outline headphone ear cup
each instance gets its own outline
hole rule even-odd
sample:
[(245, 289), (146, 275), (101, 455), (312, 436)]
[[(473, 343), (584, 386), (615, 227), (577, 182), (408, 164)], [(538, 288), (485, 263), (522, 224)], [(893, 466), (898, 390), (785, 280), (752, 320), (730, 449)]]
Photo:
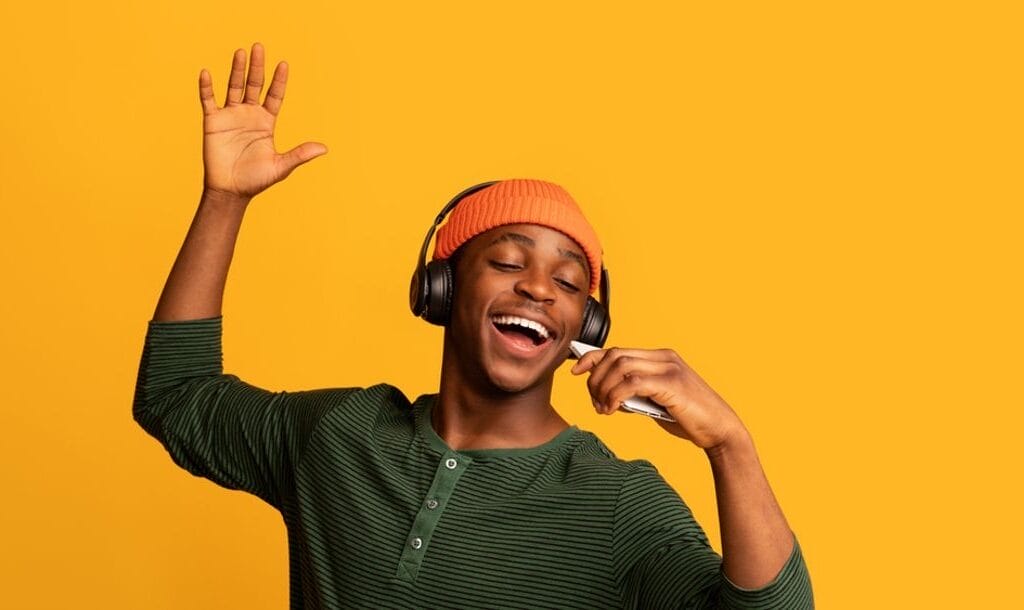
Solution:
[(426, 296), (429, 292), (429, 288), (426, 279), (426, 275), (423, 271), (423, 267), (417, 267), (412, 276), (410, 284), (409, 297), (409, 303), (412, 314), (418, 317), (422, 317), (426, 306)]
[(454, 289), (453, 272), (451, 266), (447, 260), (435, 260), (428, 263), (424, 268), (424, 279), (423, 283), (426, 287), (426, 294), (422, 296), (425, 309), (421, 315), (427, 321), (436, 325), (445, 326), (449, 320)]
[(584, 343), (598, 347), (603, 347), (610, 330), (610, 317), (606, 308), (592, 296), (588, 296), (584, 312), (580, 335), (578, 340)]

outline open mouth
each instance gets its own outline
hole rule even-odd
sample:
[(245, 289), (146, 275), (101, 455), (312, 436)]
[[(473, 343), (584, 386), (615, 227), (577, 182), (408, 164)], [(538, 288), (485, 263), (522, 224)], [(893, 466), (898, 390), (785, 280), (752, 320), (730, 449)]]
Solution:
[(502, 336), (510, 346), (527, 353), (534, 353), (544, 346), (552, 341), (553, 333), (543, 325), (535, 321), (516, 316), (506, 315), (498, 315), (492, 317), (491, 321), (498, 334)]

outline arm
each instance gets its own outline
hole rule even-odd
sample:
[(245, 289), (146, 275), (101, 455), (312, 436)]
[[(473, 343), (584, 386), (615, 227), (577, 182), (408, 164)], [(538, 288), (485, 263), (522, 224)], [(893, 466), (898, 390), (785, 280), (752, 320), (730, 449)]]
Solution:
[(330, 389), (299, 392), (270, 392), (223, 373), (221, 345), (221, 308), (227, 273), (244, 212), (253, 196), (288, 175), (296, 166), (326, 151), (321, 145), (306, 143), (281, 156), (273, 150), (273, 127), (284, 93), (288, 66), (279, 63), (263, 106), (258, 104), (263, 74), (263, 49), (257, 43), (253, 48), (248, 84), (244, 86), (245, 51), (235, 51), (225, 108), (215, 106), (209, 74), (204, 69), (200, 76), (200, 97), (204, 112), (204, 190), (200, 205), (166, 283), (146, 335), (133, 402), (133, 418), (164, 445), (177, 465), (228, 488), (246, 490), (280, 508), (305, 445), (320, 418), (348, 393), (349, 389)]
[(737, 586), (753, 589), (766, 585), (776, 576), (792, 553), (795, 542), (794, 536), (775, 498), (759, 461), (752, 439), (745, 429), (741, 429), (727, 441), (705, 450), (710, 462), (714, 479), (722, 542), (724, 574)]
[(226, 280), (235, 245), (248, 200), (240, 197), (233, 197), (214, 192), (204, 191), (189, 230), (168, 277), (152, 318), (157, 322), (199, 319), (220, 316)]
[(771, 581), (758, 588), (746, 588), (735, 585), (724, 573), (722, 558), (711, 547), (704, 532), (685, 503), (649, 462), (637, 459), (636, 466), (624, 479), (616, 506), (613, 533), (613, 553), (618, 589), (622, 592), (623, 606), (629, 608), (708, 608), (755, 609), (778, 608), (788, 610), (813, 608), (813, 596), (800, 549), (794, 538), (791, 551)]
[(308, 141), (283, 154), (277, 154), (273, 144), (273, 132), (285, 93), (288, 71), (287, 63), (279, 62), (263, 105), (258, 104), (264, 77), (264, 52), (260, 43), (254, 43), (247, 83), (244, 77), (246, 57), (242, 48), (235, 51), (224, 107), (218, 108), (214, 97), (211, 77), (205, 69), (201, 71), (199, 81), (200, 100), (203, 108), (203, 132), (204, 187), (198, 210), (167, 280), (153, 316), (153, 321), (172, 321), (220, 316), (227, 274), (244, 213), (254, 196), (289, 175), (296, 167), (326, 152), (326, 146)]
[(709, 459), (715, 480), (723, 548), (722, 575), (730, 592), (769, 590), (785, 579), (791, 590), (782, 596), (796, 595), (812, 604), (809, 576), (800, 559), (798, 578), (782, 578), (799, 554), (799, 548), (761, 468), (751, 437), (732, 408), (672, 350), (613, 349), (596, 350), (581, 357), (572, 370), (575, 375), (590, 371), (588, 385), (598, 411), (605, 414), (615, 413), (622, 401), (632, 396), (645, 396), (664, 406), (675, 419), (674, 423), (655, 420), (665, 430), (704, 449)]
[(223, 487), (247, 491), (280, 509), (294, 490), (294, 475), (308, 442), (321, 419), (335, 406), (343, 403), (353, 388), (321, 389), (295, 392), (285, 391), (272, 392), (249, 384), (234, 375), (222, 373), (221, 316), (214, 318), (149, 323), (139, 369), (133, 404), (133, 417), (143, 429), (160, 441), (176, 464), (194, 475), (206, 478)]

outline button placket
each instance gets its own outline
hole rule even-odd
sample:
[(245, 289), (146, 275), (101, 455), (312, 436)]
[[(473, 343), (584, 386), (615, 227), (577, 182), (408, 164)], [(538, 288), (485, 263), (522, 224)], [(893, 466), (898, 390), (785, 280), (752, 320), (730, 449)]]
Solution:
[(441, 456), (435, 471), (435, 476), (408, 534), (406, 545), (399, 562), (397, 577), (411, 582), (415, 580), (419, 568), (428, 549), (432, 534), (459, 479), (473, 460), (468, 457), (451, 451)]

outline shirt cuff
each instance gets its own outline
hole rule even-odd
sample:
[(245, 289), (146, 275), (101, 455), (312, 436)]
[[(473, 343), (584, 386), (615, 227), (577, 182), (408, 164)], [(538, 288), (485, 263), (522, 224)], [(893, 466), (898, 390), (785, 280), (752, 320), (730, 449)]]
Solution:
[(799, 543), (794, 534), (793, 550), (777, 576), (769, 583), (757, 589), (747, 589), (739, 586), (729, 580), (722, 571), (721, 575), (723, 583), (721, 594), (722, 606), (728, 608), (776, 608), (795, 609), (814, 608), (813, 594), (808, 573)]
[(145, 389), (151, 391), (187, 378), (222, 374), (222, 316), (201, 319), (165, 321), (149, 320), (144, 346), (142, 367)]

